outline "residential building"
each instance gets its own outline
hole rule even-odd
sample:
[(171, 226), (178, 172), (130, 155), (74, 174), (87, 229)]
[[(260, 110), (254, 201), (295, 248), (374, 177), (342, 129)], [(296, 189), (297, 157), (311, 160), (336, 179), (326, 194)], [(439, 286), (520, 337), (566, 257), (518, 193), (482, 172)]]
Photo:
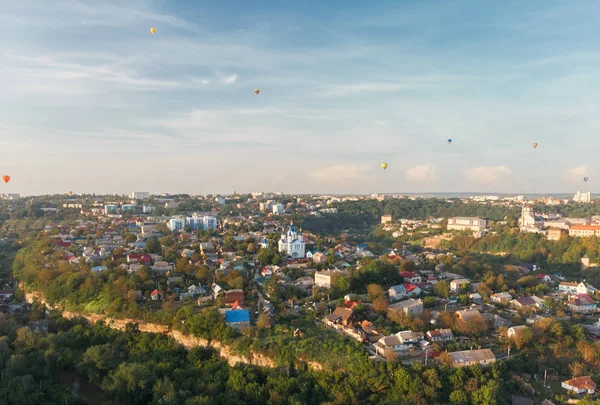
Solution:
[(282, 204), (275, 204), (272, 206), (272, 210), (273, 214), (276, 214), (283, 215), (285, 211), (285, 206)]
[(422, 277), (418, 274), (413, 272), (407, 271), (401, 271), (398, 275), (402, 276), (405, 282), (414, 284), (418, 284), (422, 282)]
[(421, 289), (418, 287), (410, 283), (403, 283), (405, 284), (393, 286), (388, 290), (390, 299), (395, 301), (411, 296), (419, 296), (421, 293)]
[(244, 303), (244, 291), (241, 289), (237, 289), (235, 290), (230, 290), (225, 292), (225, 303), (226, 305), (230, 305), (236, 302), (237, 302), (241, 305), (245, 304)]
[(150, 193), (148, 192), (133, 192), (128, 196), (132, 199), (137, 200), (144, 200), (149, 199), (150, 195)]
[(562, 387), (566, 389), (574, 392), (577, 394), (589, 394), (591, 395), (595, 393), (596, 388), (596, 384), (589, 376), (585, 376), (562, 382)]
[(481, 314), (478, 310), (474, 309), (466, 309), (458, 311), (454, 312), (454, 317), (459, 320), (466, 322), (473, 320), (482, 320), (483, 318)]
[(597, 289), (593, 286), (584, 282), (576, 283), (578, 282), (561, 282), (559, 285), (559, 292), (562, 292), (572, 294), (593, 294)]
[(567, 303), (567, 305), (571, 311), (578, 313), (595, 313), (597, 308), (596, 302), (587, 294), (578, 294), (570, 297)]
[(410, 298), (410, 299), (389, 305), (388, 308), (389, 310), (393, 310), (401, 312), (406, 315), (415, 316), (420, 316), (423, 312), (423, 301), (420, 299), (414, 299)]
[(435, 329), (437, 330), (432, 330), (427, 332), (427, 338), (432, 342), (449, 341), (453, 339), (453, 334), (451, 330), (449, 329)]
[(384, 356), (386, 351), (391, 350), (395, 352), (407, 351), (414, 345), (424, 339), (423, 332), (413, 332), (408, 330), (399, 332), (394, 335), (382, 337), (375, 345), (376, 351), (379, 355)]
[(507, 331), (507, 335), (509, 339), (517, 339), (522, 337), (526, 335), (527, 331), (531, 330), (528, 326), (524, 325), (518, 325), (520, 326), (516, 326), (510, 327)]
[(459, 367), (469, 366), (477, 364), (484, 366), (486, 366), (496, 361), (495, 355), (493, 353), (490, 349), (482, 349), (478, 350), (469, 350), (465, 351), (453, 352), (449, 353), (454, 367), (456, 368)]
[(109, 215), (117, 215), (119, 212), (119, 206), (115, 204), (109, 204), (104, 206), (104, 214), (108, 216)]
[(563, 235), (566, 235), (565, 231), (561, 229), (548, 229), (547, 234), (547, 239), (550, 240), (556, 241), (560, 240)]
[(156, 207), (152, 206), (143, 205), (142, 212), (145, 214), (150, 214), (154, 212), (155, 208)]
[(576, 191), (578, 192), (574, 195), (573, 200), (574, 202), (585, 203), (589, 203), (592, 201), (590, 192), (584, 192)]
[(334, 312), (326, 316), (325, 321), (328, 326), (334, 326), (339, 325), (345, 327), (351, 327), (354, 321), (355, 315), (354, 311), (348, 308), (341, 307), (337, 307)]
[(176, 231), (180, 231), (184, 229), (185, 227), (185, 220), (182, 218), (173, 218), (169, 220), (168, 224), (169, 228), (172, 232)]
[(526, 297), (521, 297), (510, 301), (511, 306), (512, 306), (516, 309), (528, 309), (543, 308), (543, 300), (536, 296), (530, 296)]
[(456, 230), (463, 231), (467, 230), (476, 231), (483, 231), (486, 227), (486, 220), (474, 217), (456, 217), (448, 219), (447, 230)]
[(569, 236), (574, 237), (583, 237), (596, 236), (600, 236), (600, 226), (596, 225), (572, 225), (569, 230)]
[(233, 328), (239, 328), (250, 325), (250, 315), (248, 310), (240, 309), (233, 310), (232, 309), (225, 312), (225, 317), (227, 325)]
[(391, 222), (392, 222), (392, 214), (386, 214), (388, 215), (383, 215), (381, 218), (381, 224), (385, 224)]
[(187, 226), (188, 226), (194, 231), (198, 230), (217, 229), (217, 218), (212, 216), (200, 216), (194, 215), (190, 217), (187, 217), (185, 221)]
[(454, 292), (458, 292), (459, 291), (464, 287), (468, 286), (470, 283), (470, 281), (466, 279), (462, 278), (460, 279), (456, 279), (451, 281), (450, 284), (450, 290)]
[(301, 228), (297, 234), (295, 228), (292, 222), (288, 231), (287, 236), (282, 230), (281, 238), (278, 245), (278, 252), (285, 252), (294, 259), (303, 258), (305, 257), (305, 243), (302, 232)]
[(495, 293), (490, 296), (491, 301), (495, 303), (503, 304), (507, 304), (512, 298), (511, 294), (507, 292), (498, 292), (500, 293)]
[(121, 208), (123, 213), (128, 212), (135, 212), (136, 208), (137, 207), (133, 204), (123, 204)]
[(163, 297), (163, 292), (155, 289), (151, 293), (151, 298), (153, 301), (157, 301), (162, 299)]
[(327, 270), (319, 271), (315, 272), (315, 284), (317, 287), (329, 289), (331, 288), (333, 279), (336, 274), (345, 277), (348, 273), (345, 271), (334, 269), (332, 270)]

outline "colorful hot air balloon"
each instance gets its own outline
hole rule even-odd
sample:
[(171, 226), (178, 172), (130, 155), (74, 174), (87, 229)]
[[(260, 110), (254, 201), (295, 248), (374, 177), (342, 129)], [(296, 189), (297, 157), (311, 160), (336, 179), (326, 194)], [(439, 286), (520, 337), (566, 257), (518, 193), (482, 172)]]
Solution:
[(452, 139), (448, 139), (447, 141), (450, 145), (452, 143)]
[(254, 91), (253, 91), (255, 95), (257, 95), (261, 92), (260, 91), (259, 89), (254, 89)]
[(8, 183), (10, 181), (11, 177), (7, 175), (4, 175), (2, 178), (2, 180), (6, 183)]
[(388, 165), (388, 164), (384, 162), (384, 163), (381, 164), (382, 169), (385, 169), (383, 170), (387, 169)]
[(154, 35), (156, 32), (156, 30), (153, 26), (150, 30), (150, 32)]
[(537, 148), (538, 144), (539, 143), (534, 143), (532, 144), (533, 148)]
[(586, 183), (589, 179), (588, 177), (584, 177), (583, 179)]

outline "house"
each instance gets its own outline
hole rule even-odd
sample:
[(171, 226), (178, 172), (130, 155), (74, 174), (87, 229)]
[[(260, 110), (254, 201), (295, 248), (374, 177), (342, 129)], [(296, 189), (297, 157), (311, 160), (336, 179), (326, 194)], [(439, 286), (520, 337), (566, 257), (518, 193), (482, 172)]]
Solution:
[(507, 292), (498, 292), (500, 293), (495, 293), (490, 296), (492, 302), (502, 304), (507, 304), (512, 298), (511, 294)]
[(148, 264), (150, 263), (152, 259), (150, 255), (148, 254), (128, 254), (127, 257), (127, 263), (139, 263)]
[(527, 297), (521, 297), (510, 301), (511, 306), (517, 310), (524, 309), (528, 309), (543, 308), (543, 300), (536, 296), (531, 296)]
[(155, 290), (151, 292), (151, 299), (154, 301), (162, 300), (163, 296), (163, 292), (155, 289)]
[(464, 287), (468, 286), (471, 282), (469, 280), (462, 278), (458, 278), (460, 279), (455, 279), (451, 281), (450, 286), (450, 290), (454, 292), (458, 292), (459, 291)]
[(414, 345), (423, 340), (423, 332), (413, 332), (408, 330), (399, 332), (394, 335), (382, 337), (375, 345), (377, 354), (384, 356), (386, 351), (392, 350), (395, 352), (407, 351)]
[(340, 276), (345, 277), (348, 273), (345, 271), (335, 269), (333, 270), (329, 270), (319, 271), (315, 273), (315, 286), (323, 288), (330, 289), (335, 276)]
[(417, 296), (421, 294), (421, 288), (409, 283), (405, 283), (401, 285), (392, 286), (388, 291), (390, 299), (395, 300), (399, 300), (411, 296)]
[(164, 261), (157, 261), (151, 268), (151, 269), (154, 273), (163, 274), (173, 270), (173, 265), (170, 264)]
[(488, 313), (484, 313), (480, 315), (485, 319), (485, 321), (489, 324), (495, 328), (504, 327), (508, 327), (512, 323), (511, 320), (506, 319), (496, 314)]
[(568, 300), (567, 305), (571, 311), (578, 313), (592, 313), (596, 312), (597, 306), (596, 302), (587, 294), (576, 294), (578, 295), (571, 296)]
[(207, 292), (201, 285), (197, 286), (193, 284), (188, 287), (188, 293), (192, 295), (192, 296), (201, 295), (205, 295)]
[(334, 312), (326, 316), (326, 324), (329, 326), (342, 325), (340, 326), (348, 327), (352, 326), (355, 316), (354, 311), (350, 309), (342, 307), (337, 307)]
[(459, 320), (466, 322), (473, 320), (478, 320), (483, 319), (483, 318), (481, 314), (478, 310), (474, 309), (466, 309), (464, 310), (457, 311), (454, 313), (454, 317)]
[(422, 279), (420, 275), (416, 273), (408, 271), (401, 271), (398, 275), (402, 276), (406, 284), (407, 283), (418, 284), (422, 282)]
[(544, 282), (548, 283), (552, 281), (552, 277), (550, 275), (541, 273), (537, 273), (539, 274), (536, 274), (536, 278), (537, 278)]
[(578, 394), (594, 394), (596, 387), (596, 383), (593, 382), (589, 376), (585, 376), (562, 382), (562, 387), (566, 389), (574, 392)]
[(453, 334), (451, 330), (449, 329), (435, 329), (437, 330), (432, 330), (427, 332), (427, 337), (431, 342), (448, 341), (452, 340), (453, 338)]
[(8, 290), (0, 290), (0, 298), (4, 299), (8, 299), (12, 297), (14, 294), (14, 290), (6, 289)]
[(477, 304), (481, 304), (482, 302), (482, 296), (478, 293), (473, 293), (469, 295), (469, 297), (473, 302)]
[(239, 304), (243, 305), (244, 303), (244, 291), (240, 289), (236, 289), (238, 290), (230, 290), (225, 292), (225, 303), (226, 305), (230, 305), (236, 302), (236, 300)]
[(239, 328), (250, 325), (250, 315), (248, 310), (239, 310), (227, 310), (225, 313), (225, 317), (227, 325), (233, 328)]
[(182, 286), (184, 283), (184, 281), (182, 277), (178, 276), (176, 277), (168, 277), (167, 280), (167, 284), (169, 287), (178, 286)]
[(507, 334), (508, 338), (511, 339), (518, 339), (523, 337), (527, 334), (530, 329), (528, 326), (524, 325), (520, 325), (518, 326), (514, 326), (508, 329)]
[(327, 261), (327, 255), (321, 252), (317, 252), (312, 255), (312, 259), (314, 263), (319, 264), (328, 262)]
[(465, 351), (453, 352), (449, 353), (452, 361), (453, 367), (457, 368), (458, 367), (469, 366), (477, 364), (484, 366), (486, 366), (496, 361), (495, 355), (493, 353), (490, 349), (481, 349), (479, 350), (469, 350)]
[(393, 304), (388, 306), (388, 310), (397, 311), (401, 312), (406, 315), (415, 316), (421, 315), (423, 312), (423, 301), (419, 299), (416, 300), (411, 298), (410, 299)]
[(559, 292), (563, 292), (573, 294), (593, 294), (597, 289), (593, 286), (584, 282), (577, 283), (575, 282), (561, 282), (559, 285)]

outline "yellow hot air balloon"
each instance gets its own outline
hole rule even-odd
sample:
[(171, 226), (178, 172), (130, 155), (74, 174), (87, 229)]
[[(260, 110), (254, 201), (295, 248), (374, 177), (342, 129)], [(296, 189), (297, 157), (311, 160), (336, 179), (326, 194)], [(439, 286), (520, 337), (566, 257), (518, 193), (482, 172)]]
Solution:
[(534, 143), (532, 144), (533, 148), (537, 148), (538, 144), (539, 143)]
[(154, 35), (156, 32), (156, 30), (153, 26), (150, 30), (150, 32)]
[(70, 190), (68, 193), (69, 196), (72, 196), (73, 194), (72, 190), (71, 192)]
[(260, 91), (259, 89), (254, 89), (254, 94), (257, 95), (261, 92)]
[(385, 169), (383, 170), (387, 169), (388, 165), (388, 164), (384, 162), (384, 163), (381, 164), (382, 169)]

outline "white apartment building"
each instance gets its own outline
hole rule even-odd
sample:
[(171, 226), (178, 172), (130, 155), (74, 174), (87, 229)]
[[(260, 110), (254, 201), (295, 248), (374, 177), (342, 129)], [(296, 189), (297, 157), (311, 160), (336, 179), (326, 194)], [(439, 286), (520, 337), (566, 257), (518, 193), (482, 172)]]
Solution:
[(456, 230), (463, 231), (467, 230), (476, 231), (480, 231), (485, 230), (486, 226), (486, 220), (474, 217), (456, 217), (448, 219), (447, 230)]
[(182, 218), (172, 218), (168, 223), (169, 228), (172, 232), (176, 231), (180, 231), (184, 229), (186, 224), (184, 219)]
[(575, 202), (586, 203), (590, 203), (592, 199), (591, 198), (591, 193), (589, 192), (584, 192), (576, 191), (578, 192), (574, 195), (573, 200)]
[(119, 206), (115, 204), (107, 204), (109, 205), (105, 205), (104, 210), (105, 215), (117, 215), (119, 211)]
[(138, 200), (142, 200), (149, 199), (150, 195), (150, 193), (148, 192), (133, 192), (128, 196), (132, 199)]
[(272, 210), (273, 214), (278, 214), (283, 215), (285, 211), (285, 208), (283, 204), (275, 204), (272, 206)]
[(315, 274), (315, 286), (323, 288), (330, 289), (332, 281), (334, 275), (338, 274), (342, 276), (347, 276), (348, 272), (335, 269), (333, 270), (329, 270), (317, 271)]

